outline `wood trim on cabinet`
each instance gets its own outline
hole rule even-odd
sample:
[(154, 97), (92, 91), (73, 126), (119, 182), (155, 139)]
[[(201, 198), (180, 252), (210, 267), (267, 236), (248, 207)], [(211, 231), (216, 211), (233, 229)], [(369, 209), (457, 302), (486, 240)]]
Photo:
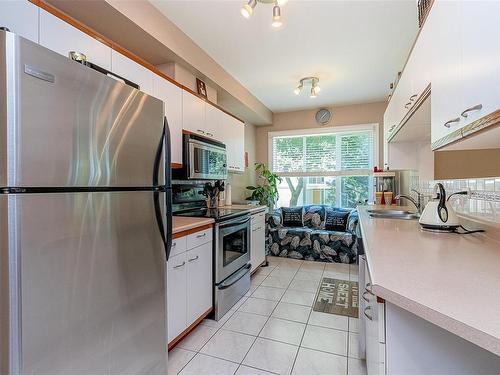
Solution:
[(213, 307), (209, 309), (204, 313), (194, 322), (180, 334), (170, 342), (168, 344), (168, 351), (172, 350), (175, 346), (191, 332), (197, 326), (213, 311)]
[(47, 3), (43, 0), (27, 0), (30, 2), (49, 13), (78, 29), (84, 33), (104, 44), (117, 52), (118, 52), (166, 80), (191, 94), (196, 96), (230, 116), (243, 123), (245, 122), (218, 105), (203, 97), (189, 88), (176, 81), (161, 71), (154, 66), (120, 45), (108, 38), (100, 34), (91, 28), (73, 18), (52, 5)]
[(181, 169), (183, 166), (183, 164), (177, 163), (171, 163), (171, 168), (174, 169)]
[(179, 232), (173, 234), (172, 238), (175, 239), (186, 236), (190, 234), (196, 233), (213, 227), (213, 224), (208, 224), (201, 226), (183, 231)]

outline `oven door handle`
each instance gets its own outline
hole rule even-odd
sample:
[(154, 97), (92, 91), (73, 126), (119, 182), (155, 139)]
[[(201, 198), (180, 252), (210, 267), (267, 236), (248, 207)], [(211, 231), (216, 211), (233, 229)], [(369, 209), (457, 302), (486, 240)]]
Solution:
[(233, 221), (225, 223), (219, 224), (219, 228), (224, 228), (233, 226), (242, 225), (250, 221), (251, 217), (249, 215), (249, 217), (243, 220), (239, 221)]
[(251, 264), (249, 263), (242, 268), (238, 271), (235, 274), (219, 284), (217, 286), (219, 290), (227, 289), (236, 283), (247, 274), (249, 273), (251, 268)]

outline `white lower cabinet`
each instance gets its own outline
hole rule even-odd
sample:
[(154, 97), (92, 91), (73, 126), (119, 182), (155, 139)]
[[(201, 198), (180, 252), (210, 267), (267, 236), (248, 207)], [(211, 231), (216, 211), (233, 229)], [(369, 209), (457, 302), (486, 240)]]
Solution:
[(498, 375), (500, 367), (500, 357), (477, 346), (421, 318), (414, 314), (387, 301), (382, 300), (371, 293), (371, 281), (367, 266), (365, 267), (364, 280), (365, 289), (362, 295), (361, 305), (363, 309), (360, 313), (360, 328), (364, 327), (365, 336), (367, 375), (421, 375), (425, 374), (440, 375), (469, 375), (473, 374), (490, 375)]
[(186, 322), (187, 292), (186, 294), (187, 279), (186, 252), (174, 256), (169, 259), (167, 269), (167, 301), (168, 341), (171, 341), (185, 330), (187, 326)]
[(2, 0), (0, 3), (0, 27), (6, 27), (13, 33), (37, 43), (38, 43), (38, 7), (32, 3), (26, 0)]
[(266, 212), (260, 212), (252, 215), (251, 220), (251, 241), (250, 243), (251, 247), (250, 252), (251, 272), (252, 272), (265, 261), (265, 216)]
[(382, 375), (386, 374), (385, 367), (385, 303), (378, 301), (377, 297), (371, 292), (371, 279), (366, 265), (364, 279), (365, 284), (362, 297), (364, 299), (362, 315), (364, 322), (365, 346), (367, 371), (368, 375)]
[(213, 283), (212, 274), (213, 270), (212, 255), (213, 251), (212, 246), (212, 228), (194, 233), (174, 240), (170, 258), (167, 265), (167, 325), (168, 329), (167, 334), (169, 343), (175, 339), (212, 307), (213, 297)]
[(187, 324), (188, 326), (194, 322), (212, 306), (213, 283), (212, 280), (212, 242), (209, 242), (195, 248), (187, 251)]
[(91, 62), (107, 70), (111, 70), (111, 48), (62, 20), (40, 8), (40, 28), (39, 43), (43, 46), (68, 58), (71, 51), (84, 54), (89, 62)]

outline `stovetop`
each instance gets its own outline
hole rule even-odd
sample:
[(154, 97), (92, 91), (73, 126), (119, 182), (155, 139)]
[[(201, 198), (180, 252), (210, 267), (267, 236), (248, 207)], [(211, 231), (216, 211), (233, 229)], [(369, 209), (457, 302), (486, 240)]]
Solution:
[(174, 212), (173, 213), (174, 216), (192, 217), (202, 217), (211, 218), (217, 221), (221, 221), (240, 216), (247, 214), (250, 212), (248, 209), (239, 209), (217, 208), (212, 209), (202, 208), (196, 208), (182, 211)]

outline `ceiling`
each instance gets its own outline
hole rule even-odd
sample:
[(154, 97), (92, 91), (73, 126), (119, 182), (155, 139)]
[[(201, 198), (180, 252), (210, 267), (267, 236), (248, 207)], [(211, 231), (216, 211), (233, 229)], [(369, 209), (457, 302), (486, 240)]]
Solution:
[[(389, 92), (388, 87), (402, 68), (417, 33), (416, 0), (360, 1), (338, 1), (290, 0), (282, 8), (283, 26), (277, 30), (271, 26), (272, 6), (259, 3), (250, 19), (243, 18), (239, 12), (244, 0), (194, 1), (150, 0), (157, 8), (273, 112), (280, 112), (331, 105), (343, 105), (384, 100)], [(292, 93), (300, 78), (311, 75), (320, 77), (321, 91), (315, 99), (309, 98), (309, 90), (303, 90), (299, 97)]]

